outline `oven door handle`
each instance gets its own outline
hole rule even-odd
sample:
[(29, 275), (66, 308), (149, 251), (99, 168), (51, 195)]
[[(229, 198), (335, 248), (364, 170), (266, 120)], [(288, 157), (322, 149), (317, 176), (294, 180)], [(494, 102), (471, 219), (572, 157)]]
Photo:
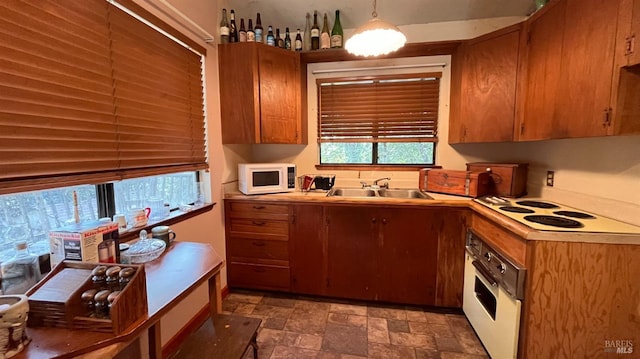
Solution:
[(488, 270), (482, 266), (478, 260), (473, 260), (472, 264), (481, 275), (488, 281), (491, 286), (496, 287), (498, 286), (498, 282)]

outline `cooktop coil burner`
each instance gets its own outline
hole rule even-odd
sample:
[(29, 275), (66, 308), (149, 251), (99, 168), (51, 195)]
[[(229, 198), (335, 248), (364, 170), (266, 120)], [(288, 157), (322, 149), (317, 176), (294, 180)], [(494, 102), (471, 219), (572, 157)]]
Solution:
[(517, 201), (516, 203), (523, 206), (546, 209), (559, 208), (559, 206), (552, 203), (545, 202), (539, 201), (523, 200), (525, 201)]
[(535, 213), (535, 211), (527, 208), (522, 207), (510, 206), (502, 206), (504, 207), (499, 207), (499, 209), (504, 211), (518, 213)]
[(529, 215), (524, 217), (525, 220), (550, 226), (566, 228), (579, 228), (583, 227), (583, 224), (577, 221), (567, 218), (560, 217), (547, 215)]
[(554, 211), (553, 213), (555, 214), (564, 216), (569, 217), (583, 219), (595, 219), (596, 217), (592, 215), (586, 213), (574, 211), (569, 211), (563, 210), (561, 211)]

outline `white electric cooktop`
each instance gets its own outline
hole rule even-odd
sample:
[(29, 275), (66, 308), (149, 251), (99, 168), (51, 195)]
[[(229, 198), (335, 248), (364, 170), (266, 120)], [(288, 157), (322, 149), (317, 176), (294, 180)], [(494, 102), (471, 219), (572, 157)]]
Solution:
[(640, 234), (640, 227), (629, 224), (581, 210), (570, 207), (546, 200), (540, 199), (517, 199), (492, 196), (486, 196), (475, 199), (475, 201), (510, 218), (537, 230), (546, 231), (579, 232), (605, 233)]

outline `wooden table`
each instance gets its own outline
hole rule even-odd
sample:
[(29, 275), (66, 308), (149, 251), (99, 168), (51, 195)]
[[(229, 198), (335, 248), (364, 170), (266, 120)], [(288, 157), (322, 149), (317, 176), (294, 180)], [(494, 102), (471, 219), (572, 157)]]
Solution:
[(220, 270), (223, 264), (223, 260), (210, 245), (190, 242), (174, 242), (171, 246), (160, 258), (145, 264), (148, 308), (148, 317), (131, 326), (128, 330), (118, 336), (107, 333), (40, 327), (27, 327), (27, 333), (33, 340), (16, 358), (71, 358), (92, 352), (102, 357), (115, 354), (135, 340), (147, 329), (149, 337), (149, 358), (162, 358), (160, 318), (201, 285), (208, 281), (210, 311), (213, 314), (221, 312), (221, 295)]

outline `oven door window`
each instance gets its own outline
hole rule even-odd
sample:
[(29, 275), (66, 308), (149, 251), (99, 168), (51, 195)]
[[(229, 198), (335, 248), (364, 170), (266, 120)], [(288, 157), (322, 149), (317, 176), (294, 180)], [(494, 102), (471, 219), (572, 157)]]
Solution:
[(492, 293), (480, 279), (476, 275), (475, 280), (474, 291), (477, 299), (494, 321), (496, 316), (497, 301)]
[(253, 187), (258, 187), (276, 186), (280, 185), (280, 170), (274, 170), (272, 171), (259, 171), (253, 172), (252, 177), (252, 181)]

